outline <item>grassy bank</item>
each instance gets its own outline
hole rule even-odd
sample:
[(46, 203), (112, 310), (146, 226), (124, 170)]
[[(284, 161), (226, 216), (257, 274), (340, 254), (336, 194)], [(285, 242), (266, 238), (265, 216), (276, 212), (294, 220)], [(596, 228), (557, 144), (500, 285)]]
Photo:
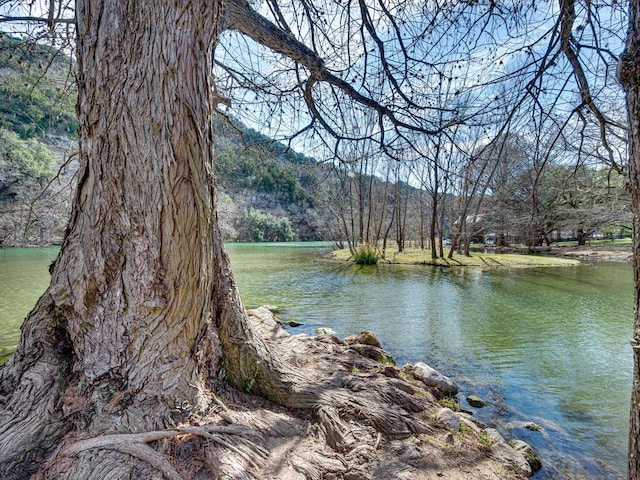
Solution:
[[(379, 263), (419, 265), (456, 266), (501, 267), (518, 267), (567, 266), (580, 265), (580, 260), (565, 258), (555, 256), (545, 256), (534, 254), (513, 254), (472, 252), (471, 256), (467, 257), (463, 255), (454, 254), (453, 259), (445, 259), (439, 258), (434, 261), (431, 257), (431, 251), (412, 248), (407, 248), (403, 252), (387, 251), (385, 257), (380, 259)], [(334, 258), (346, 261), (351, 260), (351, 252), (347, 249), (333, 251)]]

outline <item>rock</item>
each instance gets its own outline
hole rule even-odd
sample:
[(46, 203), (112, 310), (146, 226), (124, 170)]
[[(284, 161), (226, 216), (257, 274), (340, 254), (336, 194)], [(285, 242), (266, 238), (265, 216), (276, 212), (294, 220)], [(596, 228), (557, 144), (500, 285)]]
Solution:
[(361, 355), (379, 362), (381, 363), (392, 364), (394, 363), (393, 359), (390, 354), (389, 354), (380, 348), (371, 345), (359, 344), (352, 344), (348, 347), (352, 350), (355, 351)]
[(540, 426), (533, 422), (525, 422), (524, 427), (525, 428), (529, 430), (538, 432), (542, 432), (542, 428)]
[(487, 429), (487, 425), (468, 414), (463, 412), (456, 412), (460, 418), (462, 423), (464, 424), (472, 430), (479, 434), (484, 430)]
[(315, 329), (315, 334), (318, 335), (330, 335), (335, 336), (335, 331), (332, 329), (328, 327), (319, 327)]
[(380, 373), (385, 376), (388, 377), (397, 379), (401, 379), (400, 371), (394, 366), (385, 366), (381, 371)]
[(452, 433), (448, 433), (445, 438), (445, 443), (449, 445), (454, 445), (455, 443), (455, 438), (453, 434)]
[(485, 423), (472, 416), (472, 415), (466, 412), (462, 411), (461, 411), (457, 414), (462, 417), (460, 418), (465, 418), (474, 423), (483, 430), (487, 429), (489, 427)]
[(533, 473), (536, 472), (542, 468), (542, 463), (539, 457), (532, 447), (527, 443), (521, 440), (513, 440), (509, 442), (509, 443), (512, 448), (518, 452), (522, 454), (527, 461)]
[(344, 346), (345, 345), (343, 341), (343, 340), (332, 334), (328, 333), (321, 333), (319, 334), (318, 334), (314, 337), (317, 342), (320, 342)]
[(528, 460), (522, 452), (517, 450), (507, 443), (502, 435), (496, 430), (496, 429), (491, 428), (486, 429), (487, 435), (493, 444), (491, 450), (491, 454), (502, 462), (511, 466), (524, 475), (531, 477), (533, 470)]
[(487, 428), (486, 430), (488, 438), (493, 442), (491, 443), (506, 443), (505, 439), (504, 438), (496, 429), (492, 428)]
[(413, 376), (417, 379), (423, 382), (427, 386), (436, 388), (442, 392), (449, 395), (455, 395), (458, 391), (458, 387), (452, 380), (436, 371), (436, 370), (423, 363), (419, 362), (414, 365), (413, 370)]
[(498, 442), (493, 445), (491, 451), (491, 455), (495, 458), (512, 467), (519, 473), (528, 476), (532, 476), (532, 469), (529, 463), (523, 454), (517, 451), (506, 443), (504, 442)]
[(304, 324), (299, 322), (293, 321), (286, 321), (288, 322), (283, 322), (289, 325), (291, 327), (296, 327), (301, 326)]
[(449, 408), (441, 408), (436, 415), (436, 420), (441, 424), (447, 428), (453, 431), (457, 432), (460, 428), (461, 420), (459, 416)]
[(479, 397), (472, 395), (471, 395), (466, 398), (468, 404), (473, 407), (479, 408), (483, 408), (487, 406), (487, 402), (482, 399)]
[(375, 334), (369, 331), (364, 331), (356, 335), (352, 335), (343, 339), (347, 345), (358, 344), (369, 345), (381, 348), (381, 345)]
[(460, 417), (461, 423), (463, 424), (471, 430), (478, 434), (481, 434), (483, 429), (476, 424), (476, 423), (472, 421), (468, 418), (461, 416)]
[(518, 421), (514, 422), (510, 422), (505, 426), (510, 430), (522, 428), (532, 431), (539, 432), (543, 431), (542, 427), (533, 422), (525, 422)]

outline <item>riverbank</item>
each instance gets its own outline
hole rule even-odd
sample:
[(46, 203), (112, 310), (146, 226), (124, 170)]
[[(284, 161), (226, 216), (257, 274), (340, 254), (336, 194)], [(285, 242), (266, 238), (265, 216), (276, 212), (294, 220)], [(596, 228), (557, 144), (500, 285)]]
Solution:
[[(633, 310), (632, 266), (628, 263), (596, 262), (583, 268), (427, 268), (387, 265), (380, 268), (359, 268), (350, 263), (318, 258), (330, 252), (331, 244), (288, 243), (284, 244), (227, 244), (242, 300), (251, 308), (266, 303), (282, 307), (282, 320), (304, 323), (290, 332), (314, 335), (316, 327), (330, 327), (339, 339), (367, 329), (376, 333), (386, 351), (390, 352), (400, 364), (424, 362), (456, 381), (460, 388), (458, 397), (464, 409), (473, 409), (464, 403), (468, 395), (476, 395), (490, 403), (486, 408), (474, 409), (474, 417), (498, 429), (507, 440), (513, 436), (527, 441), (543, 459), (543, 469), (534, 477), (539, 480), (563, 478), (623, 479), (626, 466), (628, 415), (632, 369), (631, 348), (627, 341)], [(0, 339), (13, 351), (23, 319), (48, 283), (48, 267), (57, 254), (57, 249), (0, 250), (0, 316), (6, 322), (0, 326)], [(528, 420), (537, 423), (544, 431), (534, 433), (521, 425)]]
[[(310, 336), (303, 334), (292, 335), (283, 329), (271, 311), (263, 307), (247, 311), (255, 329), (270, 349), (286, 359), (294, 359), (300, 383), (294, 390), (304, 403), (317, 403), (313, 417), (295, 409), (284, 409), (264, 400), (231, 391), (220, 396), (225, 405), (250, 405), (237, 412), (232, 406), (225, 413), (235, 421), (242, 416), (241, 424), (250, 427), (262, 425), (263, 441), (257, 445), (269, 453), (261, 467), (261, 478), (327, 478), (362, 480), (385, 478), (403, 480), (432, 480), (439, 477), (454, 480), (507, 480), (525, 479), (542, 466), (534, 451), (523, 441), (514, 440), (508, 443), (502, 435), (462, 409), (454, 397), (459, 389), (453, 382), (428, 366), (420, 363), (398, 367), (372, 332), (365, 332), (342, 339), (330, 334)], [(266, 414), (280, 422), (273, 424), (277, 432), (264, 428)]]
[(622, 248), (615, 248), (589, 245), (581, 246), (566, 246), (554, 247), (548, 252), (542, 252), (546, 255), (556, 255), (568, 258), (573, 258), (585, 261), (609, 261), (616, 262), (631, 263), (633, 258), (630, 244)]
[[(464, 266), (469, 267), (559, 267), (574, 266), (587, 262), (597, 262), (606, 261), (628, 263), (632, 261), (631, 245), (630, 241), (610, 241), (594, 242), (587, 245), (579, 246), (570, 243), (558, 244), (547, 247), (538, 247), (533, 253), (526, 247), (514, 247), (502, 249), (476, 247), (469, 257), (455, 253), (452, 259), (444, 258), (432, 259), (430, 249), (407, 248), (402, 251), (387, 251), (384, 257), (379, 259), (379, 263), (415, 265), (428, 265), (444, 267)], [(332, 257), (339, 260), (347, 261), (353, 259), (349, 249), (341, 249), (331, 253)]]

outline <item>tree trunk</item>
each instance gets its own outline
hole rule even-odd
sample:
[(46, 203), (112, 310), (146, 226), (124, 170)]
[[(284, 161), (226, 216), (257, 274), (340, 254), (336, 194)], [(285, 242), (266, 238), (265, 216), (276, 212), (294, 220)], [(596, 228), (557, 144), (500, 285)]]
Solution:
[(433, 262), (437, 259), (436, 240), (436, 230), (437, 222), (438, 208), (437, 199), (438, 201), (437, 182), (431, 197), (431, 203), (430, 226), (430, 233), (429, 231), (431, 246), (431, 256)]
[(631, 193), (634, 216), (633, 221), (633, 236), (632, 249), (633, 253), (635, 302), (633, 337), (631, 341), (633, 353), (634, 370), (630, 414), (628, 469), (628, 479), (633, 480), (640, 480), (640, 64), (637, 60), (640, 56), (640, 6), (638, 1), (629, 1), (629, 28), (625, 50), (620, 59), (617, 72), (618, 78), (625, 90), (627, 104), (630, 152), (629, 163), (629, 180), (628, 187)]
[[(220, 1), (193, 1), (185, 4), (162, 0), (144, 0), (135, 3), (82, 0), (77, 1), (78, 78), (81, 165), (76, 199), (64, 244), (52, 270), (51, 284), (27, 319), (17, 351), (0, 371), (0, 479), (27, 477), (71, 428), (92, 432), (136, 432), (168, 427), (180, 419), (182, 406), (196, 412), (212, 402), (209, 387), (220, 369), (223, 347), (228, 376), (238, 383), (247, 364), (244, 350), (252, 338), (220, 238), (215, 210), (211, 132), (212, 92), (211, 66)], [(94, 478), (79, 470), (78, 478)]]

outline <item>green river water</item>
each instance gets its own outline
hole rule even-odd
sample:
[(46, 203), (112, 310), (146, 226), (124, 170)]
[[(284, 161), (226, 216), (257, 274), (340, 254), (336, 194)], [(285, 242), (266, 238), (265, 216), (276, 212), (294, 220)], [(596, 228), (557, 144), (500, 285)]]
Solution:
[[(284, 318), (305, 323), (292, 331), (312, 333), (319, 325), (333, 328), (340, 337), (366, 329), (374, 331), (399, 363), (424, 361), (454, 379), (460, 386), (459, 400), (481, 419), (495, 426), (507, 437), (513, 436), (529, 442), (541, 455), (544, 466), (534, 479), (616, 479), (625, 477), (627, 427), (632, 367), (630, 342), (633, 314), (632, 268), (627, 264), (605, 263), (587, 266), (538, 269), (442, 269), (420, 266), (396, 266), (358, 267), (334, 262), (321, 257), (330, 247), (320, 244), (231, 244), (227, 246), (242, 298), (248, 307), (266, 304), (281, 306)], [(17, 342), (20, 324), (48, 283), (47, 266), (55, 259), (56, 249), (0, 249), (0, 355), (10, 354)], [(490, 407), (479, 410), (468, 407), (464, 399), (471, 393), (488, 400)], [(521, 421), (534, 421), (544, 429), (540, 433), (517, 427)]]

